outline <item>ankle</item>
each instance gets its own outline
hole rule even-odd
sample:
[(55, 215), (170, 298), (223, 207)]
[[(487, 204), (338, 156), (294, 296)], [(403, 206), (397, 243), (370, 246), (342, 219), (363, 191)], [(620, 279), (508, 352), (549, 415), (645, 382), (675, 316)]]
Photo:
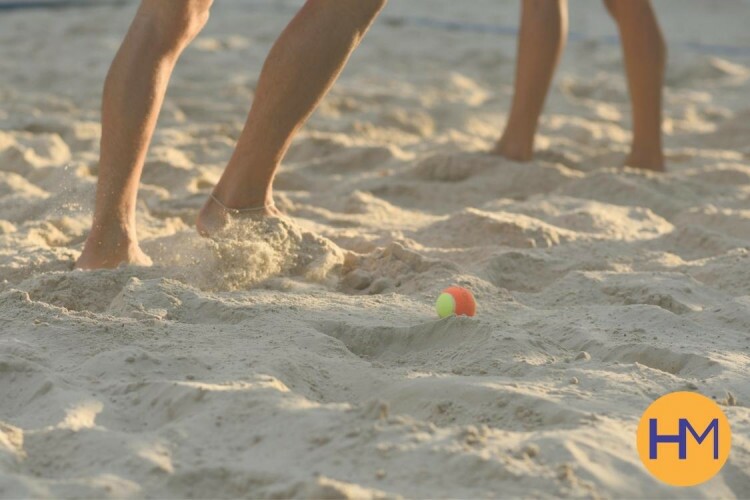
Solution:
[(279, 217), (281, 213), (272, 202), (242, 209), (238, 209), (230, 208), (221, 201), (216, 196), (212, 195), (206, 202), (200, 212), (196, 220), (196, 226), (199, 234), (205, 237), (211, 237), (218, 234), (230, 225), (232, 220), (253, 219), (257, 220), (266, 217)]
[(625, 165), (631, 167), (659, 171), (665, 171), (665, 159), (661, 147), (640, 148), (634, 144), (626, 160)]
[(98, 221), (93, 224), (88, 240), (101, 242), (108, 245), (123, 245), (125, 246), (131, 243), (137, 244), (137, 235), (134, 227), (129, 224), (125, 224), (114, 222), (100, 222)]
[(75, 265), (75, 269), (108, 269), (115, 268), (121, 265), (151, 266), (153, 262), (150, 257), (143, 252), (135, 239), (111, 239), (107, 236), (93, 233), (89, 236)]
[(533, 157), (533, 149), (534, 147), (533, 140), (513, 138), (507, 135), (504, 135), (497, 143), (492, 152), (493, 153), (514, 161), (523, 162), (531, 161)]
[(211, 199), (219, 206), (224, 209), (230, 211), (235, 210), (260, 209), (264, 207), (270, 207), (274, 205), (272, 190), (258, 192), (254, 192), (250, 190), (242, 192), (234, 190), (223, 190), (218, 187), (211, 193)]

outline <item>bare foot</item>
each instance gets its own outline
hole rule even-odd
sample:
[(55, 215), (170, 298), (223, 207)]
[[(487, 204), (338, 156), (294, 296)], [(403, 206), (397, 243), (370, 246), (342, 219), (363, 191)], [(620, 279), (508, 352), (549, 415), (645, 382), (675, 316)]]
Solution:
[(663, 154), (660, 152), (656, 154), (639, 154), (634, 151), (625, 159), (625, 166), (647, 170), (650, 170), (658, 172), (665, 172), (666, 170), (665, 162)]
[(520, 162), (530, 162), (533, 158), (533, 145), (528, 145), (520, 141), (510, 140), (502, 137), (490, 153), (501, 156), (513, 161)]
[(278, 217), (283, 215), (274, 205), (269, 205), (260, 210), (244, 213), (237, 210), (228, 209), (220, 205), (210, 196), (198, 215), (196, 222), (197, 229), (200, 235), (206, 237), (210, 237), (218, 233), (227, 227), (231, 221), (241, 218), (257, 219), (267, 217)]
[(151, 258), (142, 251), (135, 239), (116, 234), (96, 234), (92, 232), (85, 244), (83, 251), (74, 268), (84, 270), (107, 269), (113, 269), (122, 265), (126, 265), (147, 267), (153, 265)]

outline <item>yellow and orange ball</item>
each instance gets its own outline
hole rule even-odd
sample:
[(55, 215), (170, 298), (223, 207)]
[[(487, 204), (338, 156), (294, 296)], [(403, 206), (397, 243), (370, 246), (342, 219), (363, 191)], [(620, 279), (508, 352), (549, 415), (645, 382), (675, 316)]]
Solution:
[(436, 309), (440, 318), (445, 318), (456, 315), (461, 316), (466, 316), (473, 317), (476, 313), (476, 302), (471, 292), (465, 288), (457, 286), (452, 286), (445, 289), (438, 298), (436, 304)]

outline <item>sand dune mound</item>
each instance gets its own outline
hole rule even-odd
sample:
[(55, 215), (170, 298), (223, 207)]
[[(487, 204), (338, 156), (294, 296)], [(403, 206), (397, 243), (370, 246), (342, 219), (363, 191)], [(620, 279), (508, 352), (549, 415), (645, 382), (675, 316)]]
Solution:
[(547, 224), (539, 220), (519, 214), (500, 212), (491, 213), (473, 209), (467, 209), (460, 213), (432, 224), (419, 232), (415, 237), (419, 241), (432, 246), (447, 247), (505, 246), (519, 248), (544, 248), (566, 243), (581, 238), (579, 234)]
[(546, 195), (515, 203), (495, 202), (485, 205), (485, 209), (497, 208), (522, 214), (540, 219), (549, 224), (580, 233), (597, 234), (615, 240), (628, 241), (647, 240), (671, 232), (673, 228), (672, 224), (645, 208), (614, 205), (579, 199)]
[(388, 246), (365, 255), (357, 256), (351, 255), (345, 265), (341, 286), (352, 293), (362, 293), (379, 294), (397, 290), (403, 293), (412, 293), (416, 291), (433, 288), (435, 279), (448, 279), (456, 270), (456, 266), (448, 262), (427, 258), (397, 243), (393, 243)]

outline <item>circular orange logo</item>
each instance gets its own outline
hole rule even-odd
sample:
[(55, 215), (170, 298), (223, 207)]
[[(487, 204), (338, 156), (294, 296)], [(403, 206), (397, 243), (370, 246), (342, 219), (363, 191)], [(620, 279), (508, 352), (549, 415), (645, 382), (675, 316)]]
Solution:
[(651, 404), (642, 415), (637, 431), (637, 446), (640, 457), (645, 466), (655, 477), (668, 484), (675, 486), (693, 486), (704, 482), (714, 477), (722, 468), (729, 457), (731, 445), (731, 431), (729, 422), (719, 406), (712, 400), (700, 394), (691, 392), (674, 392), (661, 397)]

